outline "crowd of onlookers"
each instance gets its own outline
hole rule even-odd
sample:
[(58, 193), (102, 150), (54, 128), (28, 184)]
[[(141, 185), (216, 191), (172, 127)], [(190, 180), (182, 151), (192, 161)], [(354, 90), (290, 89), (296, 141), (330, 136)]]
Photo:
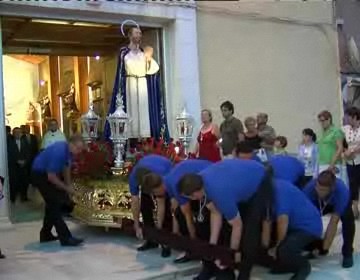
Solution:
[[(332, 116), (329, 111), (323, 111), (318, 114), (317, 118), (321, 127), (318, 138), (313, 129), (309, 128), (303, 128), (301, 135), (302, 139), (297, 152), (297, 157), (301, 160), (305, 167), (305, 173), (307, 181), (316, 176), (321, 172), (328, 169), (334, 172), (338, 178), (341, 178), (349, 184), (353, 203), (353, 210), (356, 217), (359, 218), (359, 211), (358, 207), (360, 180), (360, 110), (354, 106), (346, 110), (345, 115), (345, 125), (341, 127), (334, 124)], [(288, 140), (285, 136), (277, 135), (275, 130), (272, 126), (268, 124), (269, 119), (267, 114), (261, 113), (254, 117), (247, 117), (244, 122), (245, 128), (244, 127), (242, 121), (234, 116), (234, 106), (230, 101), (226, 101), (221, 104), (220, 108), (224, 119), (220, 127), (212, 122), (212, 112), (207, 109), (202, 110), (201, 116), (202, 124), (200, 131), (197, 138), (197, 144), (194, 152), (200, 158), (207, 159), (214, 162), (224, 158), (234, 157), (234, 153), (236, 146), (239, 142), (243, 142), (242, 149), (249, 151), (255, 151), (259, 157), (268, 154), (288, 154), (287, 150)]]
[(10, 196), (10, 202), (15, 203), (19, 197), (22, 203), (28, 201), (28, 189), (31, 184), (30, 176), (32, 163), (40, 150), (45, 148), (56, 141), (66, 141), (66, 138), (63, 133), (59, 130), (57, 121), (54, 119), (49, 121), (48, 126), (48, 130), (45, 134), (42, 139), (41, 145), (40, 146), (38, 137), (30, 132), (31, 129), (29, 125), (22, 125), (18, 127), (11, 128), (10, 126), (6, 126), (7, 140), (7, 152), (9, 176)]

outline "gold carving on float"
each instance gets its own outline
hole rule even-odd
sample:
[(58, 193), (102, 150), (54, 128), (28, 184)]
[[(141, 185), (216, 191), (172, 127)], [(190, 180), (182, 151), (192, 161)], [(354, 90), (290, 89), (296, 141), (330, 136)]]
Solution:
[(121, 228), (123, 218), (132, 219), (131, 206), (131, 196), (128, 185), (128, 177), (124, 175), (120, 176), (111, 176), (103, 179), (83, 178), (77, 178), (74, 180), (74, 184), (76, 192), (74, 199), (76, 205), (73, 212), (73, 217), (88, 225), (95, 226), (112, 227)]

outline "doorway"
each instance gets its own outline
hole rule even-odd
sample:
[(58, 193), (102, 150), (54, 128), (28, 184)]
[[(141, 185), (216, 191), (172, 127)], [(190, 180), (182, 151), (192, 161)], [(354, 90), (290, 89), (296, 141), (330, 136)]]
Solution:
[[(117, 65), (117, 54), (120, 47), (127, 45), (127, 38), (122, 36), (119, 25), (103, 24), (89, 22), (54, 20), (19, 17), (2, 17), (3, 64), (4, 95), (5, 101), (6, 125), (10, 126), (11, 131), (15, 128), (30, 127), (31, 134), (35, 135), (38, 141), (38, 148), (41, 149), (43, 136), (48, 129), (47, 125), (50, 120), (55, 119), (58, 123), (60, 130), (67, 136), (80, 131), (79, 117), (87, 111), (90, 100), (94, 105), (95, 111), (102, 119), (101, 129), (104, 123), (112, 93)], [(10, 205), (10, 218), (12, 222), (21, 222), (42, 219), (42, 202), (36, 190), (30, 185), (26, 191), (30, 201), (22, 201), (20, 195)], [(143, 37), (143, 46), (150, 45), (154, 48), (154, 58), (159, 62), (163, 60), (162, 41), (162, 30), (158, 28), (142, 27)], [(15, 175), (15, 179), (19, 178), (23, 181), (12, 185), (19, 185), (22, 190), (27, 181)], [(8, 149), (8, 159), (14, 158), (15, 152)], [(8, 141), (12, 141), (13, 137), (9, 135)], [(9, 165), (9, 169), (19, 170), (13, 167)]]

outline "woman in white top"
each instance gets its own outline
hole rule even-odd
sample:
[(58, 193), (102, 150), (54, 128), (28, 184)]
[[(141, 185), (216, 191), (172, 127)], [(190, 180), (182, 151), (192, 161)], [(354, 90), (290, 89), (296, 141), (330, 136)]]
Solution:
[(318, 170), (318, 163), (317, 159), (318, 157), (318, 149), (316, 143), (316, 135), (313, 130), (309, 128), (305, 128), (302, 133), (303, 138), (298, 150), (298, 159), (304, 164), (305, 172), (305, 176), (301, 185), (304, 186), (312, 179), (317, 176)]
[(346, 110), (347, 120), (348, 124), (343, 127), (343, 129), (348, 147), (345, 149), (344, 156), (347, 162), (347, 171), (348, 173), (350, 190), (354, 214), (356, 218), (359, 218), (359, 212), (358, 203), (359, 199), (360, 177), (360, 111), (357, 107), (353, 107)]

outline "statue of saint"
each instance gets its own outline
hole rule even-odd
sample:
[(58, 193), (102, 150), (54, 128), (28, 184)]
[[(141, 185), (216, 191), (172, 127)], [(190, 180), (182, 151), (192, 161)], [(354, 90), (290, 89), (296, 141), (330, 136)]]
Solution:
[[(129, 41), (129, 45), (120, 49), (114, 88), (109, 110), (109, 114), (113, 113), (116, 109), (116, 96), (120, 93), (124, 101), (125, 109), (131, 120), (129, 124), (129, 138), (145, 138), (150, 137), (168, 139), (168, 133), (165, 108), (164, 105), (164, 98), (161, 92), (160, 77), (160, 68), (157, 62), (153, 58), (153, 47), (147, 47), (143, 50), (140, 46), (142, 37), (142, 33), (140, 28), (135, 22), (131, 21), (137, 25), (135, 27), (131, 27), (127, 34)], [(110, 135), (109, 123), (106, 123), (105, 132), (105, 136), (107, 139)], [(123, 28), (124, 22), (122, 26), (122, 32), (124, 36)]]

